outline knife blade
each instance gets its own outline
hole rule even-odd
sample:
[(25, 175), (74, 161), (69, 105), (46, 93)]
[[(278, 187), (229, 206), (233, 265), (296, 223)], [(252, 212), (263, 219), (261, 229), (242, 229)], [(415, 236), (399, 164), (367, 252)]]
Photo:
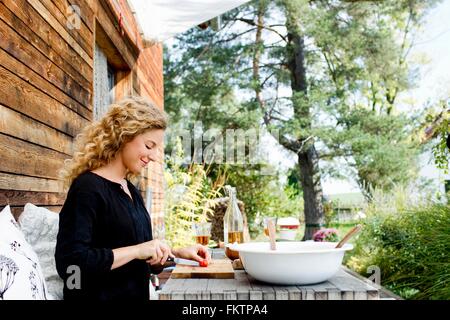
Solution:
[(170, 257), (166, 260), (169, 261), (171, 261), (175, 263), (176, 264), (180, 264), (192, 266), (200, 266), (199, 262), (198, 262), (194, 260), (184, 259), (175, 257), (175, 258)]

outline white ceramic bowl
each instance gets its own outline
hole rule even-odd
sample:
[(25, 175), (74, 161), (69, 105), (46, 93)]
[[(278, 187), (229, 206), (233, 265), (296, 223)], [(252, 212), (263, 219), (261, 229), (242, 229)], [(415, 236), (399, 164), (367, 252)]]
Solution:
[(337, 243), (331, 242), (323, 242), (303, 241), (301, 242), (277, 242), (277, 251), (271, 251), (269, 242), (252, 242), (232, 245), (232, 249), (238, 251), (243, 265), (247, 273), (256, 279), (265, 282), (284, 285), (302, 285), (318, 283), (328, 280), (337, 273), (341, 265), (345, 251), (354, 249), (352, 244), (345, 244), (342, 248), (336, 249), (335, 247)]

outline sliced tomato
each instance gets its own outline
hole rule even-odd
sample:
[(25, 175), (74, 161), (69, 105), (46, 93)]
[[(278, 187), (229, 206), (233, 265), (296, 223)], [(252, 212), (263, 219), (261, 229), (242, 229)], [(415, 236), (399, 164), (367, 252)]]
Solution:
[(200, 267), (207, 267), (208, 265), (208, 261), (205, 259), (201, 260), (199, 263)]

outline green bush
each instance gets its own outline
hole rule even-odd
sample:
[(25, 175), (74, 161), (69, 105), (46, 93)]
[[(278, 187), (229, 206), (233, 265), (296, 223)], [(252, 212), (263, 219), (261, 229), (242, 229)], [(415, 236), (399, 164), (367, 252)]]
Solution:
[[(405, 208), (403, 200), (395, 205), (390, 206), (390, 210), (385, 211), (372, 205), (368, 209), (369, 214), (365, 220), (360, 222), (364, 225), (363, 231), (354, 243), (355, 247), (352, 255), (346, 258), (346, 265), (365, 276), (369, 266), (378, 266), (381, 271), (381, 284), (401, 296), (408, 299), (450, 299), (450, 206), (442, 204), (425, 204), (415, 207)], [(403, 207), (398, 211), (394, 210), (398, 207)]]
[[(226, 183), (236, 187), (237, 191), (237, 198), (245, 203), (245, 212), (248, 222), (250, 235), (252, 239), (257, 238), (263, 230), (262, 217), (267, 216), (283, 217), (292, 216), (304, 221), (302, 194), (295, 188), (288, 184), (284, 185), (279, 180), (279, 174), (269, 164), (258, 164), (254, 165), (249, 165), (244, 168), (239, 166), (222, 165), (223, 169), (226, 173)], [(264, 175), (264, 171), (272, 173)]]
[(186, 168), (181, 165), (182, 160), (184, 156), (181, 146), (181, 141), (178, 139), (176, 146), (176, 155), (172, 158), (167, 158), (165, 163), (166, 167), (164, 171), (165, 185), (165, 213), (164, 217), (165, 231), (165, 240), (172, 246), (179, 247), (195, 243), (192, 231), (192, 226), (193, 222), (206, 222), (208, 219), (208, 214), (213, 214), (214, 203), (214, 199), (220, 196), (220, 190), (224, 184), (220, 177), (213, 182), (207, 177), (207, 171), (203, 165), (197, 164), (192, 164)]

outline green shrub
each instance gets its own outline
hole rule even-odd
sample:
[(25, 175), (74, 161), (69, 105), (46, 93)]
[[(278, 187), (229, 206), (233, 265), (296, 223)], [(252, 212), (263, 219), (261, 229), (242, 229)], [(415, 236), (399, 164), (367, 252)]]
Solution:
[(259, 164), (248, 166), (244, 169), (238, 166), (228, 166), (226, 169), (227, 178), (225, 183), (236, 186), (238, 199), (244, 202), (245, 206), (245, 212), (248, 222), (250, 235), (253, 239), (258, 237), (263, 232), (262, 217), (267, 216), (283, 217), (292, 216), (304, 221), (303, 206), (303, 198), (301, 193), (291, 185), (283, 185), (279, 180), (279, 173), (267, 175), (262, 173), (265, 170), (270, 171), (274, 169), (270, 165), (264, 164)]
[(403, 200), (388, 206), (377, 207), (373, 203), (368, 209), (369, 214), (363, 222), (364, 228), (360, 235), (355, 242), (355, 248), (352, 255), (346, 258), (346, 265), (365, 276), (369, 266), (378, 266), (381, 271), (381, 284), (404, 298), (411, 299), (450, 299), (450, 206), (442, 204), (425, 204), (407, 207)]
[(207, 222), (208, 213), (213, 213), (214, 203), (214, 199), (220, 196), (219, 192), (224, 182), (217, 179), (213, 184), (207, 177), (206, 170), (203, 165), (196, 164), (192, 164), (187, 168), (180, 165), (184, 156), (181, 147), (181, 141), (178, 140), (176, 146), (176, 153), (174, 157), (166, 159), (166, 167), (164, 172), (165, 184), (165, 213), (164, 217), (165, 231), (165, 239), (171, 246), (178, 247), (195, 243), (192, 231), (192, 226), (193, 222)]

